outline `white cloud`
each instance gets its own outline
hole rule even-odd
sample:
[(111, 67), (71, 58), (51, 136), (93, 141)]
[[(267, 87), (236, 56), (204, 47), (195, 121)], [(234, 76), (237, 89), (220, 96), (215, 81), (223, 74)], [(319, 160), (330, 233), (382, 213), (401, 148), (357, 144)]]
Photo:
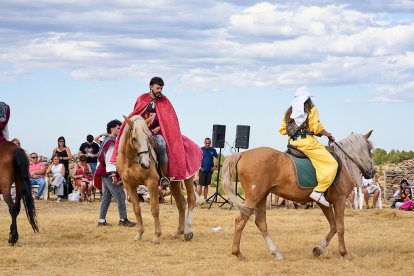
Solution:
[(374, 7), (369, 7), (356, 1), (316, 1), (280, 1), (276, 4), (254, 1), (168, 1), (144, 2), (128, 0), (121, 0), (104, 3), (98, 0), (80, 1), (54, 1), (50, 0), (30, 1), (3, 1), (0, 17), (0, 60), (9, 66), (0, 66), (0, 79), (7, 79), (38, 70), (59, 68), (69, 70), (73, 78), (90, 79), (110, 79), (128, 76), (137, 77), (158, 72), (176, 77), (185, 83), (192, 82), (197, 86), (216, 90), (223, 83), (253, 86), (270, 86), (331, 85), (372, 83), (388, 87), (378, 90), (378, 101), (405, 99), (413, 100), (409, 92), (390, 93), (413, 80), (414, 24), (412, 15), (386, 13), (387, 7), (398, 12), (397, 5), (404, 5), (409, 11), (413, 4), (407, 0), (387, 1), (388, 4), (369, 1)]

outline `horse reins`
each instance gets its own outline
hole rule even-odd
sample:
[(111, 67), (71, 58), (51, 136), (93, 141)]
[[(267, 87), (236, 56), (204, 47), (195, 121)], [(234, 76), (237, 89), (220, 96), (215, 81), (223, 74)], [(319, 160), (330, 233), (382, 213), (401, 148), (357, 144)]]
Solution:
[[(145, 154), (150, 154), (150, 150), (152, 149), (151, 142), (149, 145), (149, 149), (145, 151), (138, 151), (136, 147), (135, 148), (135, 144), (131, 141), (131, 144), (136, 153), (138, 158), (139, 158), (140, 155)], [(132, 128), (129, 129), (130, 137), (132, 133)]]

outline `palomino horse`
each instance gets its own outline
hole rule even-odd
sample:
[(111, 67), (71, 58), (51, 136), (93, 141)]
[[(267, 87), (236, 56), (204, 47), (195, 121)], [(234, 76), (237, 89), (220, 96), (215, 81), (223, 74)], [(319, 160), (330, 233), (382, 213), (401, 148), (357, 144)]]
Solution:
[[(155, 236), (152, 241), (155, 245), (160, 243), (161, 230), (159, 216), (159, 193), (158, 189), (160, 176), (157, 171), (156, 155), (155, 150), (157, 146), (156, 141), (153, 137), (144, 119), (140, 116), (134, 116), (129, 119), (125, 117), (127, 123), (120, 139), (117, 163), (117, 170), (122, 177), (124, 186), (127, 190), (129, 196), (133, 205), (133, 209), (136, 217), (138, 230), (135, 240), (141, 240), (144, 230), (137, 190), (138, 185), (145, 185), (148, 189), (150, 196), (151, 213), (154, 219), (155, 227)], [(170, 189), (176, 203), (179, 213), (179, 224), (176, 232), (172, 238), (179, 238), (183, 233), (186, 241), (191, 240), (193, 236), (191, 227), (192, 223), (192, 212), (195, 205), (196, 197), (193, 185), (193, 177), (184, 181), (187, 193), (188, 212), (185, 218), (186, 201), (181, 189), (181, 181), (171, 181)]]
[[(18, 233), (16, 220), (20, 210), (22, 198), (23, 200), (28, 219), (35, 233), (39, 231), (37, 224), (35, 207), (33, 198), (31, 192), (31, 184), (29, 176), (29, 162), (25, 151), (11, 142), (0, 142), (0, 192), (8, 206), (12, 221), (10, 228), (9, 240), (8, 241), (10, 245), (14, 245), (18, 240)], [(14, 203), (11, 194), (11, 186), (13, 182), (15, 183), (16, 195)]]
[[(224, 189), (235, 206), (240, 210), (240, 214), (235, 221), (235, 233), (232, 246), (232, 253), (240, 259), (245, 259), (240, 250), (241, 235), (246, 223), (251, 215), (255, 210), (255, 222), (273, 255), (279, 260), (284, 259), (268, 233), (266, 219), (266, 200), (269, 192), (290, 200), (303, 203), (311, 201), (308, 197), (313, 189), (303, 189), (298, 186), (294, 164), (287, 154), (270, 148), (262, 147), (240, 153), (236, 153), (226, 158), (223, 167), (223, 183)], [(342, 169), (338, 183), (329, 187), (325, 194), (327, 199), (331, 204), (329, 208), (318, 203), (330, 225), (330, 231), (320, 244), (313, 249), (314, 256), (320, 256), (336, 232), (338, 233), (339, 251), (342, 256), (346, 255), (344, 236), (344, 212), (346, 199), (359, 179), (361, 171), (365, 178), (371, 178), (373, 173), (373, 166), (371, 156), (372, 144), (368, 139), (373, 130), (364, 135), (353, 133), (333, 146), (333, 149), (342, 162)], [(238, 177), (245, 193), (245, 201), (244, 204), (234, 192), (232, 178), (232, 173), (235, 166), (237, 166)]]

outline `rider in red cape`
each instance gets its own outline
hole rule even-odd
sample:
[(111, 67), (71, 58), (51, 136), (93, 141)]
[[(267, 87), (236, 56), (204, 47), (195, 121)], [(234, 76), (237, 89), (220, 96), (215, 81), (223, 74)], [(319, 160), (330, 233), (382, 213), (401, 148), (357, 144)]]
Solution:
[[(199, 169), (201, 164), (202, 154), (200, 148), (195, 143), (185, 136), (181, 134), (180, 128), (177, 116), (171, 103), (166, 96), (162, 95), (160, 91), (154, 98), (152, 90), (150, 93), (145, 93), (138, 97), (135, 104), (133, 112), (127, 117), (130, 118), (134, 115), (143, 115), (152, 101), (154, 101), (156, 106), (156, 118), (151, 122), (158, 121), (159, 127), (152, 128), (153, 133), (161, 135), (165, 140), (168, 159), (168, 176), (174, 180), (184, 180), (195, 174)], [(120, 131), (120, 135), (118, 135), (112, 157), (111, 162), (115, 163), (117, 156), (119, 143), (119, 139), (126, 123), (124, 122), (121, 127)], [(155, 77), (150, 81), (150, 90), (153, 79), (159, 79), (163, 85), (162, 79)]]

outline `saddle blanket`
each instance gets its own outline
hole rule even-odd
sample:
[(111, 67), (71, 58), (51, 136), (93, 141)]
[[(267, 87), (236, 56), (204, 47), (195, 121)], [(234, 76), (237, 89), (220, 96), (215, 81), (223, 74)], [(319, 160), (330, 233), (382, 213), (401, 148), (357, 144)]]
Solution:
[(298, 186), (304, 189), (312, 189), (316, 187), (317, 183), (316, 172), (311, 162), (308, 158), (298, 158), (290, 154), (287, 154), (292, 161), (293, 161), (296, 173), (297, 180)]

